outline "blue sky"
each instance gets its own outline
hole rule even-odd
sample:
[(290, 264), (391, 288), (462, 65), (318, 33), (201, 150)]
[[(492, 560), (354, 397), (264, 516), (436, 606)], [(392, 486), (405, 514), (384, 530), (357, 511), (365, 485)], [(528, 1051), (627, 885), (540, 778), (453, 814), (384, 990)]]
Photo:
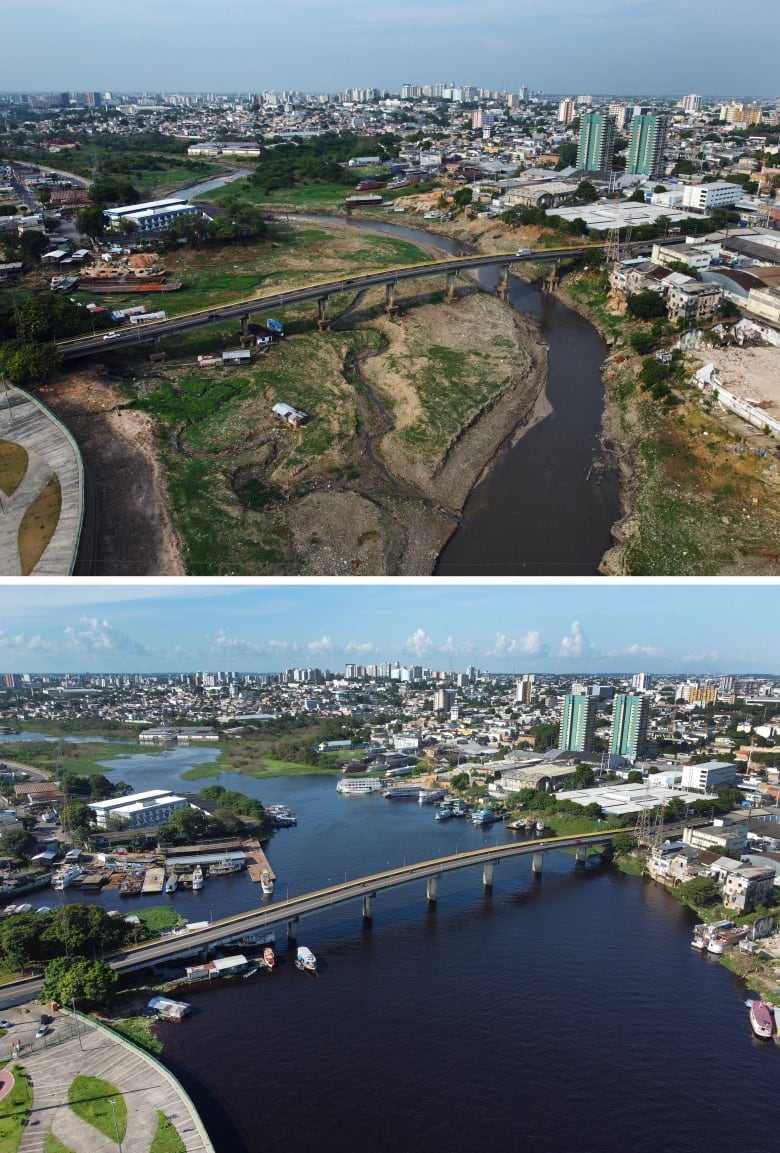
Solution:
[(4, 5), (0, 65), (0, 87), (4, 90), (144, 90), (255, 91), (288, 89), (335, 92), (350, 86), (373, 86), (397, 92), (402, 84), (447, 81), (515, 91), (524, 84), (538, 91), (578, 93), (773, 95), (780, 16), (772, 3), (755, 12), (756, 22), (740, 29), (741, 12), (722, 0), (657, 0), (653, 4), (630, 0), (556, 0), (543, 4), (526, 0), (433, 0), (384, 4), (355, 0), (303, 0), (253, 5), (244, 0), (134, 0), (128, 4), (69, 4), (59, 0), (27, 0)]
[(118, 582), (8, 583), (0, 586), (0, 672), (73, 671), (278, 671), (288, 666), (316, 666), (342, 672), (345, 662), (368, 663), (391, 660), (459, 671), (470, 665), (502, 672), (780, 672), (779, 583), (656, 583), (606, 581), (575, 583), (360, 582), (199, 582)]

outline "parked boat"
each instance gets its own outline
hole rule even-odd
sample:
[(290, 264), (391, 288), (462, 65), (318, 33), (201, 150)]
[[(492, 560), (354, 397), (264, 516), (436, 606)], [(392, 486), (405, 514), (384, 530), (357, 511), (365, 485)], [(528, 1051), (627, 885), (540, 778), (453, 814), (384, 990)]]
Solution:
[(382, 781), (377, 777), (341, 777), (337, 783), (336, 789), (340, 794), (347, 795), (365, 795), (380, 791), (382, 788)]
[(454, 818), (455, 815), (452, 809), (448, 806), (440, 806), (437, 810), (434, 817), (435, 821), (446, 821)]
[(204, 880), (204, 875), (200, 865), (196, 865), (191, 875), (191, 886), (193, 891), (199, 890), (203, 888)]
[(261, 875), (261, 884), (262, 892), (267, 895), (271, 895), (274, 890), (274, 881), (268, 868), (263, 868)]
[(56, 890), (61, 890), (73, 884), (75, 880), (81, 876), (81, 871), (80, 867), (74, 865), (72, 866), (63, 866), (52, 875), (52, 885)]
[(490, 809), (479, 809), (473, 813), (471, 819), (473, 824), (479, 826), (486, 826), (503, 820), (503, 814), (497, 813)]
[(272, 970), (275, 965), (275, 955), (273, 949), (268, 945), (263, 952), (263, 961), (266, 968)]
[(300, 946), (297, 951), (295, 964), (298, 969), (303, 971), (316, 972), (317, 963), (316, 958), (312, 951), (307, 946)]
[(175, 893), (178, 887), (178, 877), (172, 873), (168, 875), (168, 876), (165, 882), (165, 894), (171, 894)]
[(774, 1006), (759, 1000), (748, 1000), (747, 1004), (749, 1008), (749, 1017), (751, 1028), (756, 1036), (763, 1039), (769, 1039), (773, 1037), (776, 1031), (776, 1027)]
[(711, 939), (719, 933), (729, 930), (734, 928), (734, 922), (730, 920), (721, 920), (714, 922), (697, 924), (694, 928), (691, 942), (691, 946), (699, 950), (706, 950)]
[(419, 790), (418, 801), (419, 804), (432, 804), (443, 799), (446, 795), (446, 790), (442, 788), (423, 788)]
[(748, 926), (743, 926), (739, 928), (728, 929), (709, 938), (707, 945), (707, 952), (714, 954), (719, 955), (735, 945), (740, 940), (747, 936), (750, 930)]
[(157, 996), (148, 1001), (148, 1007), (153, 1010), (159, 1020), (180, 1022), (186, 1016), (190, 1013), (191, 1005), (186, 1002), (179, 1002), (163, 996)]
[(229, 875), (241, 870), (244, 862), (241, 860), (226, 858), (208, 865), (210, 876)]

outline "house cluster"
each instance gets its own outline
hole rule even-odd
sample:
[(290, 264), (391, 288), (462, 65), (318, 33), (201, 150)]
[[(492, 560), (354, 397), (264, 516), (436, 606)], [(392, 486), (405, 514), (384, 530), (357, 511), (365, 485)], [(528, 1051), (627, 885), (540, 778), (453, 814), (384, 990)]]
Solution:
[(669, 319), (678, 322), (706, 323), (718, 315), (724, 297), (755, 316), (777, 323), (780, 319), (780, 234), (767, 230), (749, 229), (736, 234), (718, 233), (702, 238), (691, 236), (669, 237), (653, 244), (650, 257), (638, 256), (625, 258), (613, 264), (608, 275), (613, 304), (622, 305), (634, 294), (649, 291), (659, 294), (664, 301)]
[(702, 876), (713, 879), (718, 885), (723, 905), (738, 914), (751, 913), (760, 905), (773, 903), (775, 885), (780, 887), (780, 815), (775, 809), (729, 815), (704, 828), (686, 827), (681, 840), (657, 845), (652, 848), (648, 858), (647, 869), (652, 879), (669, 886), (677, 886)]

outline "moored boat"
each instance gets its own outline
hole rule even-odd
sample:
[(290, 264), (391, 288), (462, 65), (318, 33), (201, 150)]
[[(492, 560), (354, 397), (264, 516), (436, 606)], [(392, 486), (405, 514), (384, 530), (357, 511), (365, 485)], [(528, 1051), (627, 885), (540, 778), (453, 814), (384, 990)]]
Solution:
[(381, 779), (377, 777), (341, 777), (337, 783), (336, 789), (340, 794), (347, 795), (365, 795), (380, 791), (383, 788)]
[(271, 895), (274, 890), (274, 880), (268, 868), (263, 868), (261, 875), (261, 884), (262, 892), (267, 895)]
[(750, 1000), (747, 1002), (749, 1009), (749, 1017), (751, 1028), (756, 1036), (763, 1039), (769, 1039), (773, 1037), (776, 1030), (774, 1006), (759, 1000)]
[(56, 890), (61, 890), (73, 884), (75, 880), (81, 876), (81, 868), (73, 864), (73, 866), (64, 866), (52, 875), (52, 885)]
[(743, 926), (739, 928), (728, 929), (710, 936), (706, 947), (709, 953), (719, 955), (735, 945), (740, 940), (747, 936), (750, 930), (748, 926)]
[(229, 875), (239, 871), (243, 868), (244, 861), (232, 858), (225, 858), (209, 865), (209, 876)]
[(316, 972), (317, 963), (316, 958), (312, 951), (307, 946), (300, 946), (297, 951), (295, 964), (298, 969), (303, 971)]
[(269, 970), (273, 970), (275, 963), (275, 955), (273, 949), (268, 945), (263, 952), (263, 960), (265, 967)]
[(191, 875), (191, 886), (194, 891), (202, 889), (204, 882), (204, 875), (200, 865), (196, 865)]
[(178, 889), (178, 878), (174, 873), (168, 874), (165, 884), (165, 894), (173, 894)]

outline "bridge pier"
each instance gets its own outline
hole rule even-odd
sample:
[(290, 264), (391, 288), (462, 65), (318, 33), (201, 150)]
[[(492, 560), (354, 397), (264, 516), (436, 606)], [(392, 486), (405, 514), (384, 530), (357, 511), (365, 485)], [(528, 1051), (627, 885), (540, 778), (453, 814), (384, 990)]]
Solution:
[(483, 887), (488, 888), (492, 888), (493, 884), (494, 862), (486, 862), (483, 867)]
[(298, 919), (297, 917), (287, 922), (287, 936), (289, 941), (294, 943), (297, 939), (297, 933)]
[(249, 336), (249, 331), (250, 313), (245, 313), (247, 314), (243, 314), (239, 317), (241, 328), (241, 336)]
[(586, 846), (582, 845), (577, 845), (575, 852), (575, 858), (578, 863), (584, 863), (586, 859), (587, 855), (587, 850)]
[(385, 313), (391, 317), (395, 315), (398, 310), (395, 301), (395, 294), (396, 282), (388, 282), (386, 285), (386, 299), (384, 309)]
[(330, 326), (330, 321), (327, 316), (327, 308), (328, 296), (325, 296), (318, 298), (317, 303), (318, 309), (317, 326), (320, 331), (327, 330)]
[(447, 287), (445, 299), (449, 302), (453, 302), (456, 298), (456, 282), (458, 274), (457, 272), (448, 272), (446, 275), (446, 283)]
[(532, 871), (534, 874), (541, 875), (543, 871), (544, 852), (535, 852), (532, 857)]
[(373, 901), (375, 894), (367, 894), (363, 896), (362, 907), (362, 916), (364, 921), (371, 921), (373, 916), (372, 910), (373, 906)]
[(427, 879), (426, 894), (426, 898), (429, 903), (436, 903), (438, 892), (438, 876), (432, 876)]
[(551, 293), (556, 289), (559, 282), (557, 274), (557, 262), (553, 262), (543, 282), (543, 290)]
[(509, 282), (508, 280), (509, 270), (508, 266), (503, 266), (500, 271), (500, 278), (496, 290), (497, 296), (502, 300), (507, 300), (509, 293)]

